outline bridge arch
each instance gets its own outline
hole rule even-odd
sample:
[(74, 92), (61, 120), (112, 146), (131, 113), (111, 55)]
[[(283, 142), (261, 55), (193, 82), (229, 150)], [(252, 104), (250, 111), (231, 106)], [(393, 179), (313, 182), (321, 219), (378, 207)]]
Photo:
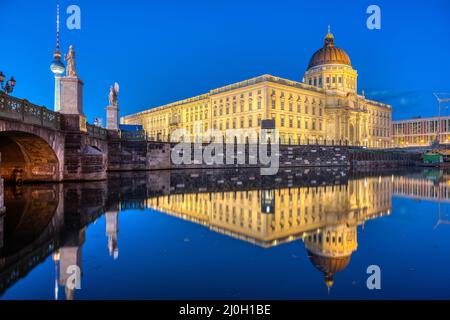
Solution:
[(63, 158), (63, 152), (57, 150), (64, 150), (63, 141), (58, 141), (58, 134), (53, 131), (53, 136), (49, 135), (46, 136), (28, 132), (10, 130), (12, 131), (4, 131), (0, 132), (0, 152), (1, 156), (0, 163), (0, 174), (7, 182), (30, 181), (60, 181), (62, 178)]

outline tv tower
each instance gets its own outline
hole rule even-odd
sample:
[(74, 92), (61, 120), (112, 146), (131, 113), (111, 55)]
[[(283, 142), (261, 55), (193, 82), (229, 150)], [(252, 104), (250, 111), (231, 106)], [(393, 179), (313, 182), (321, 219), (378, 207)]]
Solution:
[(56, 29), (56, 47), (53, 56), (53, 61), (50, 66), (50, 68), (55, 78), (55, 86), (54, 109), (55, 112), (59, 112), (61, 108), (60, 100), (61, 84), (61, 77), (65, 70), (65, 66), (61, 60), (60, 43), (60, 12), (59, 3), (57, 3)]

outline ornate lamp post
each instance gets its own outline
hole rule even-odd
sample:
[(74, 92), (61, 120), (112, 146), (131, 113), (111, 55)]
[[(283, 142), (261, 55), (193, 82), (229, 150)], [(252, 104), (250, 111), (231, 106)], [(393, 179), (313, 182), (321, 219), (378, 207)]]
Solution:
[(10, 80), (6, 81), (6, 83), (4, 83), (6, 78), (4, 74), (0, 70), (0, 82), (1, 88), (4, 93), (8, 95), (8, 94), (12, 93), (16, 84), (16, 81), (13, 76), (12, 78), (11, 76)]

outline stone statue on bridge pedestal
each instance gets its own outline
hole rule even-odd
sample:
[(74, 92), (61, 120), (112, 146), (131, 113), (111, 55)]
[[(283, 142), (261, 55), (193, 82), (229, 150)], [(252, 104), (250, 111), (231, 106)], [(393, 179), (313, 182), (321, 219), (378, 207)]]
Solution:
[(119, 86), (117, 82), (113, 85), (115, 86), (110, 86), (109, 99), (109, 104), (112, 106), (118, 106), (118, 100)]
[(114, 84), (115, 85), (110, 87), (109, 96), (109, 106), (105, 109), (107, 110), (106, 123), (106, 129), (118, 131), (119, 129), (119, 117), (118, 100), (119, 86), (117, 82)]
[(75, 53), (73, 45), (70, 45), (68, 53), (63, 57), (67, 63), (66, 72), (66, 76), (61, 79), (61, 86), (60, 113), (66, 115), (62, 125), (64, 130), (78, 130), (86, 132), (86, 119), (83, 110), (83, 83), (79, 78), (76, 70), (75, 61)]

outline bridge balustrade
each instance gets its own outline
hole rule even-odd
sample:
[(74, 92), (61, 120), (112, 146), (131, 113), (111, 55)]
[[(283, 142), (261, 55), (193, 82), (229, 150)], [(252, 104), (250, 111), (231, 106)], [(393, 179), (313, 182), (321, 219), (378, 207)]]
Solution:
[(35, 105), (25, 100), (13, 97), (0, 92), (0, 117), (23, 122), (29, 124), (33, 124), (52, 129), (59, 130), (61, 123), (61, 118), (60, 114), (49, 110), (44, 107)]
[(96, 126), (88, 124), (86, 125), (88, 134), (92, 137), (95, 138), (103, 140), (106, 140), (108, 136), (108, 132), (106, 129)]

